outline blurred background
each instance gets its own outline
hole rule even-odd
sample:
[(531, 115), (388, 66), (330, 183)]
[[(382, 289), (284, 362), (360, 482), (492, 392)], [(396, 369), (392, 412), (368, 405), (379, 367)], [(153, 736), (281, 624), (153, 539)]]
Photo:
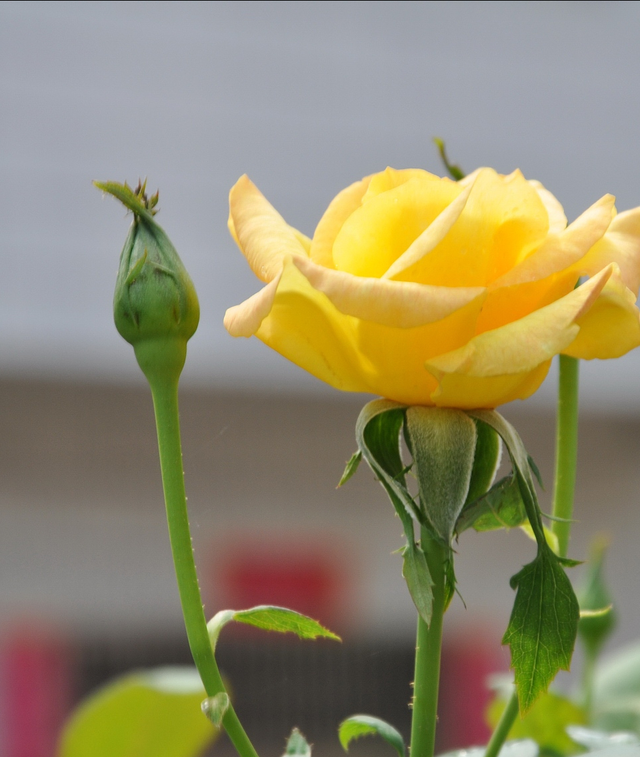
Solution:
[[(129, 668), (188, 661), (165, 524), (151, 404), (131, 351), (112, 326), (111, 301), (119, 254), (129, 223), (122, 208), (90, 186), (93, 179), (135, 182), (141, 177), (160, 190), (160, 223), (167, 230), (199, 289), (202, 313), (183, 379), (182, 413), (186, 471), (194, 539), (208, 611), (273, 601), (310, 613), (344, 636), (342, 646), (228, 632), (219, 645), (221, 664), (234, 685), (239, 713), (257, 744), (275, 755), (294, 724), (329, 752), (340, 749), (334, 731), (340, 719), (359, 710), (388, 719), (408, 735), (415, 616), (401, 577), (401, 527), (371, 474), (363, 469), (343, 490), (334, 488), (354, 447), (354, 422), (367, 396), (340, 396), (253, 340), (232, 340), (221, 327), (225, 309), (257, 291), (258, 284), (226, 231), (228, 189), (246, 171), (289, 222), (310, 235), (331, 198), (347, 184), (386, 165), (442, 171), (431, 137), (445, 137), (451, 158), (469, 172), (481, 164), (539, 179), (562, 201), (570, 221), (607, 191), (617, 195), (619, 210), (640, 205), (639, 2), (286, 2), (4, 2), (0, 4), (0, 423), (0, 756), (52, 757), (57, 730), (71, 704), (104, 680)], [(640, 354), (612, 362), (583, 364), (578, 498), (571, 556), (584, 560), (596, 531), (612, 535), (608, 567), (621, 617), (612, 648), (640, 637), (636, 544), (640, 526)], [(520, 532), (462, 536), (457, 561), (460, 594), (447, 615), (440, 748), (482, 742), (486, 675), (509, 667), (507, 651), (499, 646), (514, 597), (507, 579), (533, 556), (533, 546)], [(554, 371), (536, 397), (503, 410), (518, 428), (548, 483), (542, 507), (548, 507), (553, 471)], [(469, 713), (464, 724), (453, 716), (462, 707)]]

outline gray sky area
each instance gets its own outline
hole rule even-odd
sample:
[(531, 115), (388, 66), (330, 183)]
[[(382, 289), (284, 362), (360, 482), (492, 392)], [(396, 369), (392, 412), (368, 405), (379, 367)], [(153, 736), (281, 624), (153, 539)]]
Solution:
[[(126, 2), (0, 2), (0, 373), (129, 381), (137, 376), (132, 354), (111, 325), (111, 300), (118, 256), (129, 224), (122, 209), (91, 187), (91, 179), (135, 181), (147, 175), (151, 188), (160, 187), (161, 221), (193, 276), (201, 298), (202, 324), (192, 343), (185, 377), (195, 383), (317, 392), (320, 384), (255, 341), (233, 340), (221, 327), (225, 309), (257, 291), (258, 283), (228, 236), (226, 226), (228, 189), (246, 171), (289, 222), (310, 234), (330, 199), (346, 184), (388, 165), (441, 171), (431, 137), (444, 136), (453, 158), (467, 170), (486, 164), (506, 173), (519, 166), (527, 177), (540, 179), (563, 203), (570, 220), (607, 191), (617, 195), (619, 210), (640, 204), (639, 4), (635, 2)], [(584, 367), (584, 404), (626, 412), (640, 411), (640, 354), (610, 363)], [(552, 388), (543, 389), (539, 401), (551, 401)]]

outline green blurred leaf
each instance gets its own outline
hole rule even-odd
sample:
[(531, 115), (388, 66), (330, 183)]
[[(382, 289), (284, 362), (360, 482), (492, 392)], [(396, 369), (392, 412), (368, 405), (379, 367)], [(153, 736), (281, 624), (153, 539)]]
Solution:
[(471, 527), (480, 532), (504, 528), (512, 528), (520, 526), (526, 519), (526, 513), (516, 476), (509, 475), (494, 484), (485, 495), (476, 500), (464, 509), (456, 525), (456, 532), (461, 533)]
[(428, 626), (431, 621), (433, 598), (433, 582), (423, 550), (413, 543), (407, 545), (403, 550), (403, 574), (416, 609)]
[(604, 643), (615, 627), (617, 619), (615, 614), (612, 610), (612, 597), (604, 578), (604, 559), (608, 542), (605, 538), (599, 537), (592, 543), (591, 553), (584, 580), (578, 589), (577, 594), (581, 610), (587, 611), (595, 611), (609, 607), (609, 612), (595, 614), (581, 615), (578, 631), (581, 640), (591, 655), (597, 655)]
[(286, 748), (283, 757), (311, 757), (311, 748), (304, 736), (297, 728), (294, 728), (287, 742)]
[(340, 637), (324, 627), (317, 621), (293, 610), (276, 606), (263, 605), (245, 610), (221, 610), (207, 624), (209, 635), (214, 651), (222, 628), (230, 622), (234, 621), (254, 626), (263, 630), (284, 633), (293, 633), (304, 639), (315, 639), (320, 636), (340, 641)]
[(522, 715), (530, 709), (540, 694), (544, 692), (560, 669), (569, 670), (577, 628), (579, 608), (569, 580), (552, 552), (548, 548), (539, 552), (536, 558), (511, 579), (512, 587), (518, 590), (508, 627), (503, 638), (503, 643), (510, 645), (515, 678)]
[(347, 463), (341, 478), (338, 484), (338, 488), (347, 483), (356, 472), (362, 459), (362, 452), (358, 449), (351, 457)]
[[(548, 692), (538, 698), (535, 703), (523, 718), (517, 718), (509, 733), (509, 738), (514, 739), (532, 738), (544, 750), (549, 750), (561, 755), (568, 755), (575, 754), (577, 750), (577, 743), (565, 732), (568, 725), (584, 725), (587, 721), (586, 713), (583, 708), (579, 707), (567, 698), (555, 693)], [(495, 728), (506, 706), (506, 701), (498, 696), (489, 706), (487, 713), (487, 721), (491, 727)]]
[(200, 704), (206, 694), (195, 668), (172, 667), (128, 674), (104, 686), (82, 702), (69, 719), (60, 738), (58, 757), (197, 757), (214, 738), (217, 732), (202, 714)]
[(631, 731), (640, 734), (640, 644), (636, 643), (619, 651), (598, 665), (594, 678), (593, 691), (593, 726), (606, 731)]
[(406, 752), (404, 742), (402, 736), (394, 727), (382, 720), (368, 715), (356, 715), (348, 718), (340, 724), (338, 733), (340, 742), (346, 752), (351, 741), (366, 735), (377, 735), (381, 737), (391, 745), (397, 752), (400, 757), (405, 757)]

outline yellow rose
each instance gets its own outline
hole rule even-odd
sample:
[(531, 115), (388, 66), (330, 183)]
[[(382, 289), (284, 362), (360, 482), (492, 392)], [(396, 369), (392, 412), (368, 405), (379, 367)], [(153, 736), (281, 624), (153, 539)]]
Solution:
[[(586, 359), (618, 357), (640, 344), (640, 314), (635, 304), (640, 282), (640, 207), (617, 215), (612, 195), (605, 195), (569, 226), (560, 203), (540, 183), (525, 180), (519, 170), (506, 177), (484, 167), (457, 183), (419, 170), (388, 169), (348, 186), (332, 201), (310, 239), (287, 224), (245, 175), (231, 190), (229, 228), (255, 274), (267, 285), (244, 303), (226, 311), (225, 325), (231, 336), (255, 336), (310, 373), (340, 390), (374, 393), (402, 403), (467, 408), (488, 408), (531, 395), (546, 377), (552, 356), (560, 353)], [(590, 277), (574, 290), (580, 276)]]

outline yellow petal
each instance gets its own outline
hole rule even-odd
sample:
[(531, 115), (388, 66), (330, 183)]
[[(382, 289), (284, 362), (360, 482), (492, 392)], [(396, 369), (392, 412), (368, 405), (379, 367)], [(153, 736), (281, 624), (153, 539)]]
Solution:
[(426, 254), (416, 258), (416, 262), (399, 273), (394, 271), (395, 279), (444, 286), (485, 286), (509, 269), (521, 258), (540, 245), (547, 234), (548, 214), (537, 192), (518, 172), (506, 177), (500, 176), (491, 169), (483, 168), (468, 177), (460, 188), (469, 194), (464, 208), (443, 238)]
[(433, 221), (463, 190), (450, 180), (414, 177), (398, 186), (373, 197), (354, 211), (344, 223), (333, 244), (333, 258), (336, 268), (358, 276), (380, 278), (390, 266)]
[(230, 206), (229, 229), (256, 276), (266, 283), (270, 281), (281, 271), (283, 258), (287, 255), (296, 255), (307, 257), (308, 238), (288, 225), (280, 215), (247, 177), (243, 175), (230, 192)]
[(498, 376), (482, 377), (469, 376), (455, 373), (443, 375), (437, 388), (431, 396), (433, 404), (443, 407), (456, 407), (464, 409), (483, 408), (494, 408), (500, 405), (519, 399), (525, 399), (533, 394), (539, 387), (547, 375), (551, 363), (549, 359), (532, 370), (518, 373)]
[(261, 323), (270, 313), (281, 276), (280, 274), (258, 292), (239, 305), (227, 309), (224, 319), (224, 326), (232, 337), (249, 337), (254, 335), (260, 327)]
[(431, 396), (437, 388), (437, 381), (425, 368), (425, 362), (432, 357), (462, 346), (473, 337), (476, 320), (484, 297), (480, 296), (442, 320), (414, 328), (399, 329), (361, 320), (358, 325), (358, 350), (367, 357), (371, 365), (367, 380), (373, 392), (409, 405), (433, 405)]
[(395, 328), (413, 328), (444, 319), (484, 293), (484, 288), (458, 288), (438, 287), (370, 278), (357, 277), (344, 272), (323, 268), (310, 261), (298, 258), (292, 261), (317, 291), (323, 292), (341, 313)]
[(332, 201), (322, 217), (316, 228), (311, 245), (310, 256), (314, 262), (327, 268), (335, 268), (333, 257), (333, 245), (336, 237), (348, 217), (361, 205), (362, 199), (367, 190), (371, 177), (369, 176), (351, 185), (339, 193)]
[[(362, 199), (363, 204), (380, 194), (395, 188), (414, 178), (422, 180), (441, 181), (441, 178), (422, 169), (404, 169), (398, 170), (388, 167), (384, 171), (373, 175), (366, 192)], [(452, 181), (445, 177), (444, 181)]]
[(568, 269), (539, 281), (532, 281), (505, 287), (489, 288), (487, 292), (487, 297), (478, 321), (477, 332), (481, 333), (495, 329), (522, 318), (531, 313), (556, 301), (573, 290), (576, 282), (576, 273)]
[(548, 230), (550, 234), (559, 234), (567, 227), (567, 219), (562, 206), (555, 196), (538, 181), (529, 179), (529, 183), (536, 191), (547, 211), (549, 222), (549, 228)]
[(587, 253), (583, 258), (574, 265), (574, 269), (578, 274), (592, 276), (611, 262), (617, 263), (620, 268), (622, 279), (626, 286), (637, 296), (640, 285), (640, 207), (616, 215), (605, 234)]
[(614, 264), (612, 274), (598, 297), (587, 312), (577, 320), (580, 330), (576, 338), (562, 353), (575, 357), (585, 359), (606, 359), (620, 357), (636, 347), (640, 346), (640, 313), (635, 303), (637, 298), (624, 284), (618, 266)]
[[(437, 387), (437, 381), (424, 369), (424, 361), (433, 355), (452, 350), (466, 343), (473, 335), (478, 313), (482, 303), (482, 293), (470, 292), (463, 296), (453, 291), (451, 301), (445, 302), (445, 293), (437, 293), (441, 299), (430, 309), (422, 303), (423, 317), (446, 316), (437, 321), (407, 328), (381, 324), (341, 312), (327, 295), (314, 287), (301, 268), (347, 310), (361, 304), (364, 313), (379, 318), (381, 311), (375, 312), (375, 304), (364, 295), (350, 299), (351, 292), (340, 289), (341, 279), (348, 275), (330, 271), (319, 277), (323, 269), (299, 258), (287, 258), (281, 275), (247, 301), (227, 311), (224, 324), (233, 336), (254, 335), (298, 365), (322, 380), (342, 390), (369, 392), (410, 404), (430, 404), (430, 395)], [(391, 294), (400, 302), (410, 288), (391, 282), (379, 282), (388, 291), (396, 287), (400, 295)], [(399, 322), (408, 321), (400, 311), (389, 314)]]
[(533, 370), (567, 348), (575, 339), (579, 331), (576, 321), (587, 312), (602, 290), (613, 270), (610, 266), (588, 281), (559, 300), (516, 321), (497, 329), (480, 334), (460, 349), (431, 359), (426, 366), (440, 380), (447, 374), (460, 374), (473, 377), (491, 377), (525, 373)]
[(543, 279), (555, 273), (566, 269), (581, 259), (595, 243), (602, 238), (610, 225), (615, 212), (615, 198), (610, 195), (605, 195), (558, 235), (551, 234), (539, 248), (520, 263), (494, 282), (493, 287), (510, 285)]
[(427, 228), (409, 247), (400, 257), (396, 259), (384, 274), (383, 278), (392, 279), (401, 276), (404, 272), (417, 264), (423, 257), (429, 253), (442, 241), (465, 208), (473, 185), (468, 185), (459, 196), (445, 208)]

